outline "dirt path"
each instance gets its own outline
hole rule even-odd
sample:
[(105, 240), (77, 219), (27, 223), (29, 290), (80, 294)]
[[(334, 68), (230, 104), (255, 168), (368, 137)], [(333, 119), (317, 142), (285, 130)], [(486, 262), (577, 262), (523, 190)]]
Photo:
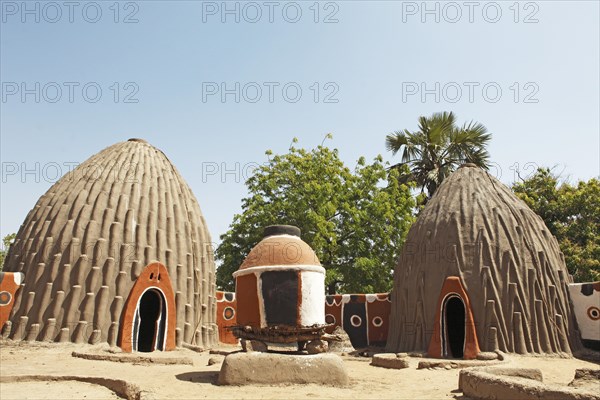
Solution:
[[(184, 349), (160, 354), (159, 357), (184, 357), (193, 359), (194, 365), (171, 365), (143, 364), (137, 365), (107, 361), (94, 361), (71, 357), (73, 351), (87, 352), (100, 350), (91, 346), (66, 344), (20, 343), (6, 341), (0, 343), (0, 376), (29, 375), (81, 375), (125, 380), (139, 386), (142, 390), (142, 398), (193, 398), (197, 399), (208, 398), (214, 399), (235, 398), (245, 399), (314, 398), (347, 399), (452, 399), (463, 395), (457, 390), (459, 370), (416, 370), (419, 359), (410, 358), (410, 369), (392, 370), (370, 366), (367, 359), (344, 357), (351, 379), (351, 387), (343, 388), (324, 387), (316, 385), (223, 387), (214, 384), (221, 364), (207, 365), (209, 358), (224, 359), (222, 355), (212, 355), (207, 352), (199, 353)], [(45, 382), (21, 382), (17, 383), (0, 383), (0, 398), (26, 398), (25, 393), (31, 398), (106, 398), (110, 393), (102, 395), (104, 388), (79, 382), (71, 388), (70, 383), (53, 383), (43, 390)], [(566, 384), (572, 380), (576, 368), (598, 368), (598, 364), (576, 359), (540, 358), (511, 356), (507, 366), (537, 368), (542, 370), (545, 382)]]

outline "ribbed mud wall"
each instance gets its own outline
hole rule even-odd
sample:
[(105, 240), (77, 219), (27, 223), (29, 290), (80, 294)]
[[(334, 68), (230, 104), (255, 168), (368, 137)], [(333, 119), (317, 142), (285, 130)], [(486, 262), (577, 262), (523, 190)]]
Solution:
[(498, 180), (476, 167), (462, 167), (443, 183), (410, 230), (395, 272), (387, 347), (391, 352), (427, 350), (433, 331), (437, 302), (444, 280), (449, 276), (459, 276), (470, 298), (480, 347), (484, 351), (498, 350), (520, 353), (569, 353), (581, 346), (569, 299), (567, 286), (572, 280), (568, 273), (556, 239), (549, 232), (543, 221)]
[(188, 186), (164, 154), (142, 140), (133, 139), (112, 146), (93, 156), (54, 184), (29, 213), (20, 229), (8, 255), (4, 270), (25, 272), (25, 282), (11, 316), (12, 326), (10, 336), (14, 339), (85, 342), (107, 342), (115, 346), (123, 306), (135, 280), (145, 266), (154, 261), (162, 262), (167, 268), (176, 294), (177, 323), (176, 342), (180, 346), (182, 342), (209, 347), (217, 342), (215, 286), (215, 271), (210, 237), (197, 201)]

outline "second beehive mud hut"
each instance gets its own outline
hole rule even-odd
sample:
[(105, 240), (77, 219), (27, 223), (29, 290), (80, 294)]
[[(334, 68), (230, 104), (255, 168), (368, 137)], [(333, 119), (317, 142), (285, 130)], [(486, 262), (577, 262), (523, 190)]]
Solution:
[(432, 357), (475, 358), (479, 352), (496, 350), (519, 353), (570, 353), (581, 346), (569, 297), (567, 284), (572, 282), (558, 244), (541, 219), (497, 179), (471, 164), (466, 164), (445, 180), (423, 210), (409, 232), (395, 271), (387, 349), (391, 351), (425, 351)]
[(25, 278), (5, 331), (14, 339), (95, 343), (104, 342), (120, 346), (126, 351), (168, 350), (186, 343), (208, 348), (217, 342), (215, 279), (210, 237), (196, 198), (168, 158), (158, 149), (140, 139), (130, 139), (107, 148), (93, 156), (56, 182), (38, 201), (23, 223), (9, 252), (5, 266), (6, 272), (24, 272)]

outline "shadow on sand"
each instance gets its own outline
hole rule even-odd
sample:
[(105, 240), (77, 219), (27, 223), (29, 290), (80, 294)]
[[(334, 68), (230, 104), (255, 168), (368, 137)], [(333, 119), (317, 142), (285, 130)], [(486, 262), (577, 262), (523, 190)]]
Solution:
[(217, 381), (219, 373), (218, 371), (198, 371), (194, 372), (181, 373), (175, 376), (179, 380), (187, 382), (200, 383), (207, 383), (217, 385)]

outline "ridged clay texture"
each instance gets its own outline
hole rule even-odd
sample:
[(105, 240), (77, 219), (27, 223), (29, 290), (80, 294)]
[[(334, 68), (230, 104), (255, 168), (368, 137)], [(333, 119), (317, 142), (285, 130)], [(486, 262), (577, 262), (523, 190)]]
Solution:
[(141, 271), (152, 262), (159, 262), (165, 265), (171, 278), (176, 302), (176, 334), (178, 347), (185, 343), (208, 347), (218, 343), (218, 332), (216, 324), (215, 269), (209, 232), (197, 201), (189, 187), (167, 157), (161, 151), (141, 139), (132, 139), (109, 147), (90, 158), (56, 182), (38, 201), (21, 226), (7, 257), (4, 271), (25, 273), (25, 282), (11, 315), (13, 339), (84, 342), (116, 344), (124, 303)]
[(444, 181), (423, 210), (409, 232), (395, 270), (387, 348), (390, 352), (420, 351), (428, 349), (434, 329), (439, 296), (446, 277), (458, 276), (470, 299), (479, 345), (482, 351), (499, 351), (515, 353), (569, 353), (580, 348), (581, 344), (569, 297), (567, 285), (572, 282), (557, 241), (539, 217), (507, 187), (482, 169), (469, 165), (460, 168)]

